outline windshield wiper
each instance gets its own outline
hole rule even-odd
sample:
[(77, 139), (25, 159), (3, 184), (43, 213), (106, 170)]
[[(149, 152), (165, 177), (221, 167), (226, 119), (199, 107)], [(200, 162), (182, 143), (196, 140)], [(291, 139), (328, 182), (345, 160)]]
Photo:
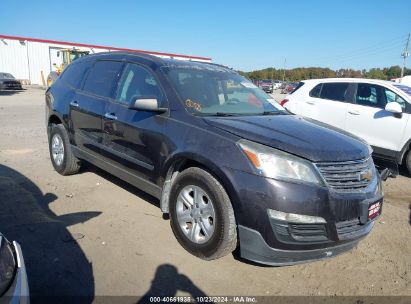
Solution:
[(195, 115), (204, 116), (217, 116), (221, 117), (236, 116), (240, 114), (233, 113), (217, 112), (215, 113), (195, 113)]
[(279, 111), (278, 111), (265, 111), (260, 114), (262, 115), (278, 115), (283, 113)]

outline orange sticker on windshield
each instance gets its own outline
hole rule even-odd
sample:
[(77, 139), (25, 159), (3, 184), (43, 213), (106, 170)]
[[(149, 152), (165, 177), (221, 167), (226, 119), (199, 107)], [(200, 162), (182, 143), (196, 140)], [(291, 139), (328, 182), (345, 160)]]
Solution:
[(197, 111), (201, 111), (201, 104), (197, 102), (192, 101), (191, 99), (187, 99), (186, 102), (186, 106), (190, 108), (194, 108)]

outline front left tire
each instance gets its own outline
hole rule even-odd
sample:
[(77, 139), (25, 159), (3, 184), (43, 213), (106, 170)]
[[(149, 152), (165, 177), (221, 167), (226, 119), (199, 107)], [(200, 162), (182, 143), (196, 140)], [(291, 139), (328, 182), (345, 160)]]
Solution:
[(179, 243), (189, 252), (194, 255), (205, 260), (211, 260), (220, 258), (230, 253), (236, 249), (237, 245), (237, 229), (235, 217), (231, 202), (227, 193), (222, 185), (215, 177), (205, 170), (196, 167), (192, 167), (185, 170), (179, 174), (173, 184), (170, 195), (170, 217), (172, 230)]

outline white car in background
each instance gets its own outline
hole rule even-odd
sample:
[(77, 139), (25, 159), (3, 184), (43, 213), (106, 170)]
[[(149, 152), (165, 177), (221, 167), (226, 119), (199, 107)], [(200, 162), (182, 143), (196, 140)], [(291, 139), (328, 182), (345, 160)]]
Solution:
[(282, 82), (278, 80), (275, 80), (273, 86), (273, 87), (275, 90), (280, 89), (280, 88), (282, 84)]
[(298, 89), (284, 99), (280, 104), (293, 113), (317, 120), (347, 131), (367, 141), (374, 148), (373, 156), (379, 159), (394, 160), (398, 164), (405, 164), (411, 174), (411, 87), (398, 83), (380, 80), (343, 78), (331, 78), (327, 79), (306, 80), (302, 81)]

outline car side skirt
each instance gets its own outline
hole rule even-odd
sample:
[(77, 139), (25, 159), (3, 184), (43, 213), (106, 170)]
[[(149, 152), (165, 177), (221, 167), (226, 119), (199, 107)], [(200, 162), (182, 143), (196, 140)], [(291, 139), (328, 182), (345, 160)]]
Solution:
[(145, 192), (159, 199), (161, 198), (162, 189), (161, 187), (127, 171), (121, 168), (106, 161), (99, 157), (81, 149), (76, 146), (71, 145), (71, 148), (75, 156), (88, 162), (121, 179)]

